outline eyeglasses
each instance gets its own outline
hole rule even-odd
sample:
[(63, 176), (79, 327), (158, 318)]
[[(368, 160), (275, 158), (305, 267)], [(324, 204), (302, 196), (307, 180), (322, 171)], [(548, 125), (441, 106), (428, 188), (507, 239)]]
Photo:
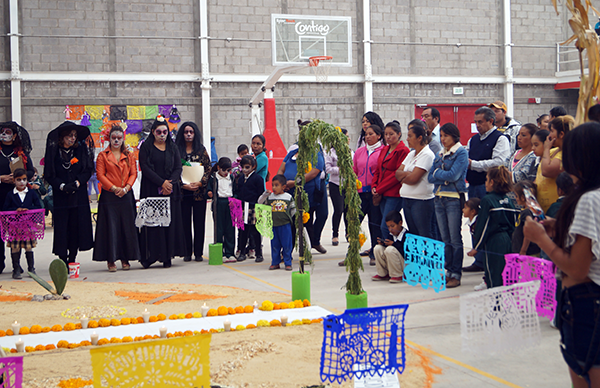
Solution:
[(164, 135), (168, 134), (169, 131), (167, 130), (155, 130), (155, 134), (161, 136), (159, 135)]

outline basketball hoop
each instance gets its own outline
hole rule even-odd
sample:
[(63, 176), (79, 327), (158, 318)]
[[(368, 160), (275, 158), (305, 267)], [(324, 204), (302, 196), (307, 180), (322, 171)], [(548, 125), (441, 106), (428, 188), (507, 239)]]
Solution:
[[(331, 56), (314, 56), (309, 58), (309, 65), (313, 71), (315, 75), (317, 82), (327, 82), (328, 77), (331, 66), (330, 67), (333, 57)], [(320, 62), (324, 63), (319, 67)]]

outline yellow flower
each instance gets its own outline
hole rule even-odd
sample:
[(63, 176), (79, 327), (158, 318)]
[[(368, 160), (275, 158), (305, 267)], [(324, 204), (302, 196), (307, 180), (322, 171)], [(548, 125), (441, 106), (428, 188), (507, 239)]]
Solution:
[(111, 326), (119, 326), (121, 325), (121, 321), (119, 319), (113, 318), (112, 320), (111, 318), (110, 324), (111, 322)]
[(269, 327), (270, 325), (268, 321), (266, 320), (260, 320), (257, 322), (257, 326), (260, 327)]
[(304, 224), (308, 222), (310, 218), (310, 214), (307, 212), (303, 212), (302, 219)]
[(260, 310), (265, 311), (272, 311), (274, 307), (274, 305), (271, 301), (267, 300), (264, 300), (262, 304)]
[(311, 324), (311, 320), (309, 319), (302, 319), (302, 324)]
[(133, 342), (133, 338), (130, 336), (125, 336), (124, 338), (123, 336), (122, 342), (125, 343), (129, 342)]
[(307, 162), (307, 167), (305, 171), (305, 173), (307, 173), (311, 171), (312, 169), (312, 165), (310, 161)]
[(207, 316), (216, 316), (218, 315), (218, 311), (215, 309), (209, 309), (209, 312), (208, 310)]
[(303, 302), (301, 301), (303, 300), (296, 300), (295, 302), (294, 300), (295, 308), (303, 308), (304, 306)]
[(336, 125), (335, 129), (341, 132), (341, 127), (337, 126)]
[(291, 324), (292, 324), (292, 326), (298, 325), (302, 325), (303, 324), (301, 320), (297, 319), (295, 320), (293, 320)]
[(195, 312), (192, 314), (193, 318), (201, 318), (202, 316), (200, 312)]
[(33, 334), (41, 333), (42, 329), (43, 328), (39, 325), (32, 325), (30, 329), (30, 333)]
[(365, 242), (366, 242), (366, 238), (364, 233), (360, 233), (359, 236), (359, 243), (361, 247), (362, 247)]
[(239, 324), (241, 325), (237, 325), (235, 328), (236, 332), (237, 331), (245, 330), (246, 328), (246, 326)]
[(305, 299), (304, 298), (303, 303), (304, 307), (308, 307), (312, 305), (311, 304), (309, 300)]
[(157, 315), (157, 320), (160, 321), (166, 320), (166, 315), (162, 313), (161, 313)]
[(357, 191), (358, 189), (359, 191), (362, 187), (362, 183), (361, 181), (357, 179), (356, 182)]
[(294, 309), (296, 307), (294, 302), (293, 301), (288, 304), (288, 309)]
[(180, 319), (184, 319), (186, 318), (186, 314), (182, 313), (178, 314), (177, 313), (177, 318)]
[(269, 322), (272, 327), (280, 326), (282, 325), (280, 321), (275, 319)]
[(288, 303), (284, 302), (280, 303), (280, 309), (288, 309), (289, 307), (288, 308)]

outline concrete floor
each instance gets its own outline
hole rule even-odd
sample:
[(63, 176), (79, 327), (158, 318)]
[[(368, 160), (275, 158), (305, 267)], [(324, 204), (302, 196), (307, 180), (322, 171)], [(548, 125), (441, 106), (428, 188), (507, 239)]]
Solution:
[[(429, 349), (434, 364), (442, 368), (442, 374), (435, 376), (434, 387), (459, 387), (464, 388), (487, 387), (567, 387), (571, 386), (567, 368), (559, 351), (559, 332), (550, 327), (547, 319), (541, 318), (542, 343), (538, 347), (507, 354), (483, 357), (462, 352), (459, 315), (459, 295), (473, 291), (473, 287), (481, 282), (482, 274), (463, 274), (462, 286), (438, 293), (405, 284), (390, 284), (386, 282), (374, 282), (369, 279), (376, 273), (375, 268), (368, 265), (368, 258), (364, 258), (365, 270), (361, 274), (364, 289), (368, 292), (369, 306), (376, 306), (406, 303), (410, 304), (405, 321), (407, 344)], [(291, 293), (291, 273), (284, 271), (268, 271), (270, 260), (269, 240), (263, 239), (265, 262), (259, 264), (249, 261), (219, 266), (209, 266), (207, 261), (185, 263), (180, 259), (174, 260), (170, 270), (156, 264), (148, 270), (143, 270), (139, 263), (132, 263), (132, 270), (108, 273), (105, 263), (91, 262), (91, 251), (81, 253), (78, 257), (81, 267), (81, 278), (77, 281), (116, 282), (178, 283), (225, 285), (255, 290)], [(322, 255), (313, 250), (315, 266), (311, 273), (312, 302), (335, 313), (343, 312), (345, 308), (345, 293), (343, 289), (347, 276), (345, 268), (337, 265), (344, 258), (348, 244), (342, 241), (338, 247), (331, 246), (331, 216), (323, 232), (322, 241), (328, 252)], [(44, 239), (35, 250), (37, 273), (48, 280), (48, 264), (55, 258), (51, 252), (52, 246), (53, 228), (48, 228)], [(11, 278), (9, 258), (7, 268), (0, 278), (0, 285), (8, 289)], [(212, 226), (212, 216), (208, 210), (206, 244), (213, 241)], [(462, 229), (467, 252), (470, 247), (470, 238), (467, 226)], [(465, 265), (471, 264), (471, 259), (465, 256)], [(208, 255), (207, 244), (204, 255)], [(363, 227), (366, 231), (366, 219)]]

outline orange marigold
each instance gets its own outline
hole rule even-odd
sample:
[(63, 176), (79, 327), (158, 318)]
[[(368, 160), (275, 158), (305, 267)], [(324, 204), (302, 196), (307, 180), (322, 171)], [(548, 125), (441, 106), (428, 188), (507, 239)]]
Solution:
[(75, 349), (79, 347), (79, 344), (75, 343), (69, 343), (67, 347), (69, 349)]
[(236, 313), (234, 308), (232, 307), (228, 307), (228, 314), (230, 315), (234, 315)]
[(269, 322), (271, 327), (276, 326), (281, 326), (281, 322), (280, 321), (275, 319), (276, 320), (273, 320)]
[(152, 339), (152, 335), (144, 335), (143, 338), (145, 340)]
[(218, 330), (217, 330), (213, 328), (212, 328), (208, 331), (212, 334), (218, 333)]
[(221, 306), (217, 308), (218, 314), (220, 316), (228, 315), (228, 311), (227, 307), (223, 306)]
[(246, 329), (252, 329), (256, 328), (256, 325), (252, 324), (248, 324), (246, 327)]
[(295, 308), (303, 308), (304, 306), (303, 302), (300, 300), (296, 300), (295, 302), (294, 300)]
[(112, 318), (110, 322), (111, 326), (120, 326), (121, 324), (120, 320), (115, 318)]
[(7, 337), (8, 336), (10, 336), (14, 335), (13, 331), (10, 329), (9, 328), (6, 332)]
[(45, 346), (40, 344), (35, 347), (35, 351), (43, 351), (45, 350)]
[(185, 316), (186, 319), (189, 319), (193, 317), (193, 314), (191, 313), (187, 313)]
[(51, 328), (49, 327), (43, 327), (41, 331), (42, 333), (46, 333), (51, 331)]
[(49, 344), (45, 346), (45, 350), (52, 350), (56, 349), (56, 346), (53, 344)]
[(98, 322), (94, 320), (92, 320), (88, 322), (88, 328), (97, 328), (98, 326)]
[(15, 348), (11, 348), (10, 351), (10, 353), (17, 353), (17, 350)]
[(311, 304), (309, 300), (305, 299), (304, 298), (303, 303), (304, 307), (308, 307), (312, 305)]
[[(149, 322), (156, 322), (158, 321), (158, 317), (154, 316), (152, 316), (149, 318)], [(139, 322), (139, 319), (138, 321), (139, 323), (143, 323), (144, 322), (142, 317), (142, 322)]]
[(289, 308), (287, 303), (286, 302), (282, 302), (281, 304), (280, 302), (280, 309), (287, 309)]
[(28, 327), (25, 326), (20, 328), (19, 333), (21, 335), (26, 335), (30, 333), (30, 331)]
[(75, 329), (82, 329), (82, 324), (80, 323), (76, 323), (75, 325)]
[(159, 314), (158, 314), (157, 318), (159, 321), (163, 321), (167, 319), (165, 318), (167, 318), (165, 314), (161, 313)]
[(167, 333), (167, 338), (174, 338), (175, 337), (174, 334), (170, 333)]
[(83, 347), (86, 346), (90, 346), (92, 345), (90, 341), (84, 340), (79, 343), (79, 346)]
[(36, 334), (41, 333), (42, 329), (43, 328), (39, 325), (32, 325), (30, 329), (30, 333), (32, 334)]
[(208, 313), (207, 311), (207, 316), (216, 316), (218, 315), (218, 311), (215, 309), (209, 309)]
[(122, 343), (122, 340), (121, 339), (116, 337), (113, 337), (110, 339), (110, 343)]
[(185, 336), (192, 336), (194, 335), (193, 331), (187, 330), (182, 334)]
[(177, 337), (181, 337), (185, 334), (183, 332), (179, 331), (178, 331), (173, 334)]
[(67, 348), (69, 343), (67, 342), (69, 341), (61, 340), (60, 340), (57, 345), (58, 348)]
[(122, 338), (122, 342), (124, 343), (133, 342), (133, 338), (130, 336), (126, 336)]
[(169, 316), (169, 320), (177, 320), (178, 318), (179, 317), (175, 314), (173, 314)]
[(129, 325), (131, 323), (131, 319), (126, 317), (121, 319), (121, 325)]
[(134, 317), (128, 319), (130, 319), (130, 324), (136, 324), (138, 323), (136, 318)]
[(99, 345), (105, 345), (111, 342), (107, 339), (105, 338), (101, 338), (103, 339), (99, 339), (98, 344)]
[(106, 327), (110, 326), (111, 322), (110, 320), (103, 318), (104, 319), (100, 319), (99, 324), (100, 327)]
[(274, 303), (273, 308), (273, 310), (280, 310), (281, 308), (280, 304), (278, 303)]
[(64, 331), (70, 331), (75, 330), (75, 324), (72, 323), (68, 323), (64, 325), (63, 328)]
[(31, 346), (26, 346), (25, 349), (25, 351), (29, 353), (30, 352), (36, 351), (35, 350), (35, 348)]
[(205, 334), (209, 333), (209, 331), (204, 329), (202, 329), (201, 332), (201, 334)]
[[(144, 323), (144, 321), (143, 317), (137, 317), (136, 319), (138, 323)], [(150, 319), (152, 318), (151, 316)]]
[(141, 336), (136, 336), (134, 339), (134, 341), (139, 342), (137, 341), (142, 341), (143, 339), (143, 337)]
[(0, 337), (2, 337), (6, 336), (6, 332), (4, 330), (0, 330)]
[(51, 331), (55, 332), (59, 332), (62, 331), (62, 326), (58, 324), (51, 326)]
[(152, 339), (158, 339), (161, 337), (158, 335), (154, 335), (153, 334)]
[(244, 307), (244, 313), (253, 313), (254, 309), (252, 305), (248, 305)]
[(242, 306), (236, 306), (234, 310), (236, 314), (244, 313), (244, 307)]
[(321, 319), (312, 319), (311, 322), (311, 324), (318, 323), (322, 322), (321, 321)]

